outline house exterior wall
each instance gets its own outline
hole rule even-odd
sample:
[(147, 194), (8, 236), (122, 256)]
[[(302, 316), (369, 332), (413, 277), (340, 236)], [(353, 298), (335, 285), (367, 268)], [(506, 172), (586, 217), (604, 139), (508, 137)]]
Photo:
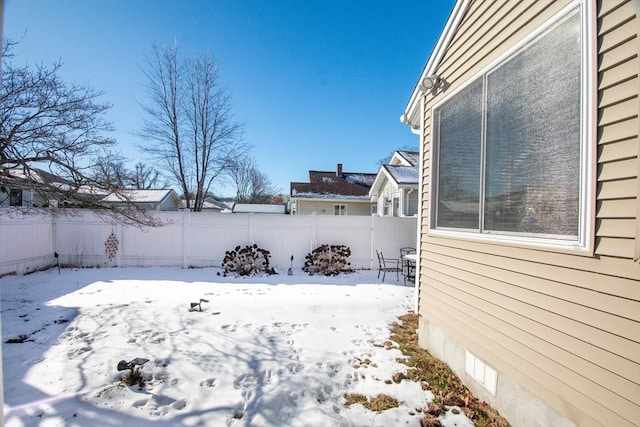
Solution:
[[(391, 200), (395, 197), (397, 197), (397, 186), (390, 180), (386, 179), (379, 197), (378, 200), (378, 206), (377, 211), (379, 216), (393, 216), (393, 209)], [(387, 205), (387, 209), (385, 212), (385, 205)]]
[(372, 203), (366, 202), (341, 201), (339, 200), (333, 201), (298, 199), (292, 199), (296, 204), (296, 215), (310, 215), (314, 213), (321, 215), (334, 215), (334, 204), (342, 204), (347, 206), (347, 215), (365, 215), (370, 216)]
[(158, 211), (175, 211), (179, 210), (179, 200), (170, 196), (166, 197), (160, 204), (159, 203), (156, 209)]
[[(506, 242), (498, 243), (434, 235), (429, 232), (432, 137), (431, 108), (451, 91), (465, 84), (482, 69), (568, 5), (571, 1), (501, 2), (472, 1), (436, 69), (436, 74), (445, 77), (449, 86), (444, 94), (422, 98), (422, 167), (419, 292), (419, 343), (448, 362), (474, 392), (495, 407), (516, 426), (578, 425), (583, 426), (637, 426), (640, 421), (640, 255), (639, 151), (639, 78), (638, 2), (634, 0), (599, 0), (595, 9), (597, 34), (597, 96), (594, 150), (596, 167), (593, 176), (594, 190), (593, 253), (538, 249)], [(495, 397), (465, 372), (465, 351), (470, 352), (497, 372), (497, 391)]]
[(19, 191), (21, 195), (21, 206), (26, 207), (30, 207), (35, 204), (38, 206), (42, 205), (45, 202), (43, 198), (36, 194), (32, 190), (26, 189), (8, 189), (10, 193), (0, 192), (0, 207), (7, 207), (11, 206), (11, 197), (10, 195), (12, 191)]
[[(398, 198), (399, 208), (399, 214), (395, 216), (415, 216), (418, 212), (418, 191), (416, 190), (401, 189), (392, 181), (386, 178), (377, 201), (377, 216), (394, 216), (393, 207), (392, 201), (394, 198)], [(385, 214), (385, 204), (388, 203), (388, 209)]]

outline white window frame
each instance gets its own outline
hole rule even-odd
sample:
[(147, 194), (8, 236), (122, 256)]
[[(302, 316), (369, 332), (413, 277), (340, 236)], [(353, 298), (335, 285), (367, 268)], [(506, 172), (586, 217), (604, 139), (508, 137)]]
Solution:
[[(597, 97), (596, 42), (596, 26), (595, 7), (590, 0), (579, 0), (571, 3), (510, 49), (490, 63), (476, 74), (466, 79), (465, 84), (457, 88), (431, 107), (430, 117), (435, 117), (434, 111), (475, 81), (508, 60), (525, 45), (579, 8), (581, 16), (581, 41), (582, 45), (581, 78), (582, 97), (581, 101), (580, 170), (579, 218), (577, 239), (567, 239), (539, 237), (500, 233), (495, 234), (464, 230), (436, 229), (437, 197), (432, 197), (430, 203), (431, 214), (428, 223), (428, 235), (458, 238), (501, 244), (510, 244), (519, 246), (543, 248), (552, 250), (569, 251), (592, 256), (594, 249), (595, 212), (595, 171), (597, 123), (597, 111), (596, 101)], [(430, 159), (429, 194), (435, 195), (437, 190), (435, 186), (438, 154), (432, 139), (433, 154)]]
[(400, 196), (396, 193), (391, 199), (391, 214), (390, 216), (394, 217), (398, 217), (402, 216), (401, 209), (401, 205)]
[[(347, 215), (347, 205), (345, 204), (334, 204), (333, 207), (333, 212), (334, 216), (342, 216)], [(338, 209), (338, 213), (336, 215), (336, 209)]]

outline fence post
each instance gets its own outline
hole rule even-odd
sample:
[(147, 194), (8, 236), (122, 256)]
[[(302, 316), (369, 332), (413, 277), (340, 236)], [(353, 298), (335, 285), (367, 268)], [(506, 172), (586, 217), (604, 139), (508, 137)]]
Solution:
[(116, 254), (115, 265), (119, 267), (123, 267), (122, 263), (123, 259), (123, 254), (125, 246), (124, 243), (124, 238), (123, 227), (122, 223), (118, 222), (115, 226), (115, 234), (119, 241), (119, 246), (121, 247), (117, 250)]
[(250, 241), (252, 245), (256, 243), (256, 237), (254, 228), (256, 224), (255, 219), (255, 215), (257, 215), (253, 212), (249, 212), (249, 215), (247, 215), (247, 231), (249, 235), (249, 241)]
[(312, 231), (311, 235), (312, 239), (310, 243), (311, 247), (309, 252), (312, 252), (318, 246), (317, 244), (317, 240), (318, 216), (316, 212), (314, 210), (311, 215), (312, 227)]
[(187, 209), (182, 212), (182, 268), (185, 269), (189, 267), (189, 257), (190, 235), (190, 213)]
[[(54, 209), (53, 208), (50, 212), (51, 218), (51, 252), (50, 256), (53, 256), (57, 251), (57, 228), (56, 213)], [(59, 263), (59, 259), (58, 257), (58, 261)]]
[(374, 242), (375, 222), (376, 215), (372, 213), (371, 217), (371, 221), (370, 242), (370, 269), (373, 269), (373, 260)]

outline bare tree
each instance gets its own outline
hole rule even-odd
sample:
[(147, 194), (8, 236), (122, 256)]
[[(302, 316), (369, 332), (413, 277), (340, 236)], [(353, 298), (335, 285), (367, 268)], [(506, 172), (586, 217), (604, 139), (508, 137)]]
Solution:
[(10, 61), (15, 43), (5, 40), (3, 47), (2, 84), (0, 91), (0, 190), (27, 185), (44, 200), (55, 199), (73, 206), (86, 207), (133, 223), (155, 225), (154, 219), (128, 205), (117, 207), (100, 203), (102, 196), (117, 190), (110, 182), (102, 181), (91, 175), (101, 160), (109, 156), (108, 149), (116, 143), (113, 139), (105, 136), (114, 126), (103, 117), (110, 107), (108, 103), (99, 101), (103, 93), (92, 88), (62, 81), (58, 74), (62, 66), (59, 61), (49, 66), (40, 64), (33, 66), (14, 66)]
[(98, 182), (103, 182), (108, 183), (115, 188), (130, 189), (141, 189), (164, 188), (168, 186), (167, 182), (163, 180), (160, 172), (156, 169), (140, 161), (135, 165), (133, 170), (128, 169), (125, 164), (123, 159), (118, 155), (110, 153), (109, 155), (101, 158), (96, 163), (96, 169), (93, 173), (93, 178)]
[(126, 188), (130, 178), (130, 171), (128, 171), (122, 159), (117, 155), (112, 153), (108, 153), (105, 155), (99, 157), (95, 163), (95, 168), (92, 174), (93, 179), (97, 182), (107, 183), (114, 188)]
[(406, 146), (399, 147), (395, 150), (389, 153), (386, 157), (381, 159), (377, 162), (377, 166), (379, 167), (381, 166), (389, 163), (396, 151), (403, 151), (418, 152), (419, 148), (415, 146), (404, 145)]
[(249, 149), (244, 142), (242, 125), (234, 120), (230, 108), (230, 98), (220, 85), (216, 62), (210, 55), (183, 60), (176, 45), (166, 47), (155, 44), (143, 70), (148, 80), (147, 86), (148, 102), (142, 105), (146, 118), (138, 135), (146, 141), (140, 148), (165, 165), (170, 172), (171, 178), (180, 188), (187, 204), (193, 211), (202, 211), (205, 195), (210, 191), (212, 183), (222, 178), (232, 163)]
[(137, 162), (134, 168), (130, 175), (129, 184), (131, 188), (140, 189), (165, 188), (168, 187), (168, 183), (164, 179), (158, 170), (142, 162)]
[(250, 157), (245, 157), (235, 160), (228, 172), (229, 177), (236, 187), (236, 201), (239, 203), (263, 203), (267, 202), (272, 198), (276, 191), (268, 176), (259, 170), (255, 161)]

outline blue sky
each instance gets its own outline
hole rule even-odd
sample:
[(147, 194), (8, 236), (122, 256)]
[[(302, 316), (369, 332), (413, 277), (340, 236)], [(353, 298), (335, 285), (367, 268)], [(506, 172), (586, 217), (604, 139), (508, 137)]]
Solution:
[[(103, 99), (113, 105), (107, 117), (117, 128), (112, 135), (118, 142), (118, 149), (133, 161), (146, 159), (133, 145), (139, 141), (132, 133), (141, 128), (143, 115), (139, 102), (145, 102), (144, 85), (146, 81), (141, 69), (153, 43), (169, 44), (176, 41), (182, 52), (189, 55), (212, 54), (219, 64), (221, 83), (230, 93), (235, 118), (244, 124), (246, 141), (254, 146), (253, 154), (260, 168), (282, 192), (288, 193), (290, 181), (308, 181), (308, 170), (334, 170), (338, 162), (349, 172), (377, 172), (377, 162), (399, 147), (418, 147), (418, 137), (398, 120), (453, 7), (454, 0), (343, 0), (40, 0), (5, 0), (4, 36), (15, 40), (24, 37), (15, 50), (15, 64), (63, 61), (61, 75), (66, 80), (88, 85), (105, 92)], [(215, 188), (214, 192), (224, 195), (233, 194), (229, 188)]]

